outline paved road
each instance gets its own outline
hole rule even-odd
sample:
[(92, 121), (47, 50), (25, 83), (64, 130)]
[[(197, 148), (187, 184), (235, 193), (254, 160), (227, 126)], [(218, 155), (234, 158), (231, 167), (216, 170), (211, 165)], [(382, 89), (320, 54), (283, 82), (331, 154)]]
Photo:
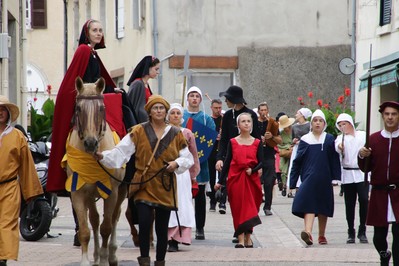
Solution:
[[(371, 242), (372, 238), (372, 227), (367, 227), (370, 244), (346, 244), (347, 230), (344, 211), (343, 198), (338, 196), (339, 188), (335, 186), (335, 213), (334, 218), (328, 220), (326, 236), (328, 240), (328, 245), (322, 246), (316, 244), (311, 247), (305, 247), (299, 236), (303, 226), (303, 220), (292, 215), (291, 210), (292, 199), (282, 197), (276, 188), (272, 210), (274, 214), (266, 217), (262, 212), (260, 213), (262, 224), (254, 228), (253, 240), (255, 249), (235, 249), (231, 241), (233, 230), (232, 220), (229, 207), (226, 214), (222, 215), (217, 212), (207, 213), (207, 220), (205, 230), (206, 240), (194, 240), (191, 246), (179, 246), (180, 251), (175, 253), (167, 253), (166, 260), (166, 265), (174, 265), (179, 266), (188, 265), (203, 266), (254, 265), (293, 265), (297, 266), (308, 265), (379, 265), (379, 259)], [(47, 266), (62, 265), (74, 266), (79, 265), (81, 250), (72, 246), (74, 231), (74, 225), (68, 198), (59, 198), (60, 211), (58, 217), (52, 223), (50, 234), (57, 238), (44, 238), (36, 242), (27, 242), (21, 238), (19, 261), (9, 261), (8, 265), (24, 265), (28, 266), (39, 265)], [(138, 265), (136, 258), (139, 254), (139, 249), (133, 246), (129, 233), (129, 229), (126, 219), (122, 217), (118, 226), (118, 240), (119, 248), (117, 253), (121, 266), (130, 265)], [(315, 222), (313, 234), (317, 240), (317, 222)], [(155, 258), (153, 249), (150, 257)], [(94, 250), (90, 245), (90, 251)], [(127, 207), (125, 202), (123, 208)]]

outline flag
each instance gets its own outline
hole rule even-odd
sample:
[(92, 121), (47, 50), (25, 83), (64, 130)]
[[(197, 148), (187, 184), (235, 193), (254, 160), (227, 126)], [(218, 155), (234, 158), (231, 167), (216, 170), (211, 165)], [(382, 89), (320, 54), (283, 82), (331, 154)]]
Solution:
[(201, 163), (207, 160), (212, 150), (218, 134), (218, 132), (210, 128), (191, 118), (190, 117), (187, 121), (186, 128), (190, 129), (193, 133), (195, 137), (198, 154), (199, 159), (200, 163)]

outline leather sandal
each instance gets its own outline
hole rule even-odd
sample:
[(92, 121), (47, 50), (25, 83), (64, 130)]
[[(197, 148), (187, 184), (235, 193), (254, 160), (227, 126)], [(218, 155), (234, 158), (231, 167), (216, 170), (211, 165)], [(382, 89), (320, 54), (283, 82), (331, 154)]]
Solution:
[(253, 243), (252, 239), (250, 239), (250, 243), (248, 240), (248, 244), (245, 244), (245, 248), (253, 248)]
[(236, 244), (235, 247), (236, 248), (244, 248), (244, 245), (240, 244)]

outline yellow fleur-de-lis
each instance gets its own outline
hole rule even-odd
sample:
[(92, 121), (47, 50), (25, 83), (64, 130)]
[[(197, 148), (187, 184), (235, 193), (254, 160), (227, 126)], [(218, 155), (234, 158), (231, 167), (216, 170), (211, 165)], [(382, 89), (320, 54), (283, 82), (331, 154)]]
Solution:
[(199, 150), (201, 151), (198, 151), (198, 157), (200, 158), (204, 156), (203, 150)]
[(200, 137), (200, 143), (202, 143), (206, 141), (206, 139), (205, 135), (204, 135)]
[(198, 138), (198, 131), (196, 131), (193, 133), (195, 138)]
[(211, 139), (207, 142), (208, 146), (209, 147), (213, 146), (213, 140)]

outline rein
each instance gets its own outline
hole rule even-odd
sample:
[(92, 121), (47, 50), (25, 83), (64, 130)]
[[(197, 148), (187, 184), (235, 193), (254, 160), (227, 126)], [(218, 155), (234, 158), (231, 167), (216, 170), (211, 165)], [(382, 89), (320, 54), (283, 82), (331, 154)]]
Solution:
[[(79, 113), (82, 112), (81, 108), (77, 105), (78, 101), (83, 100), (96, 100), (100, 101), (100, 108), (103, 107), (104, 109), (102, 117), (100, 117), (100, 119), (99, 123), (96, 123), (96, 130), (99, 143), (100, 142), (106, 130), (106, 117), (105, 113), (104, 96), (102, 95), (78, 95), (76, 98), (75, 112), (74, 117), (74, 123), (77, 128), (79, 138), (81, 140), (85, 139), (83, 134), (84, 130), (87, 125), (87, 121), (82, 121), (79, 117)], [(97, 113), (97, 108), (95, 108), (94, 112)]]
[(161, 172), (163, 176), (168, 164), (166, 164), (158, 171), (152, 176), (148, 179), (144, 181), (140, 182), (128, 182), (121, 180), (118, 179), (109, 172), (101, 163), (97, 160), (98, 165), (103, 169), (105, 173), (109, 175), (109, 177), (110, 177), (121, 184), (130, 185), (141, 185), (146, 183), (150, 181), (160, 174)]

